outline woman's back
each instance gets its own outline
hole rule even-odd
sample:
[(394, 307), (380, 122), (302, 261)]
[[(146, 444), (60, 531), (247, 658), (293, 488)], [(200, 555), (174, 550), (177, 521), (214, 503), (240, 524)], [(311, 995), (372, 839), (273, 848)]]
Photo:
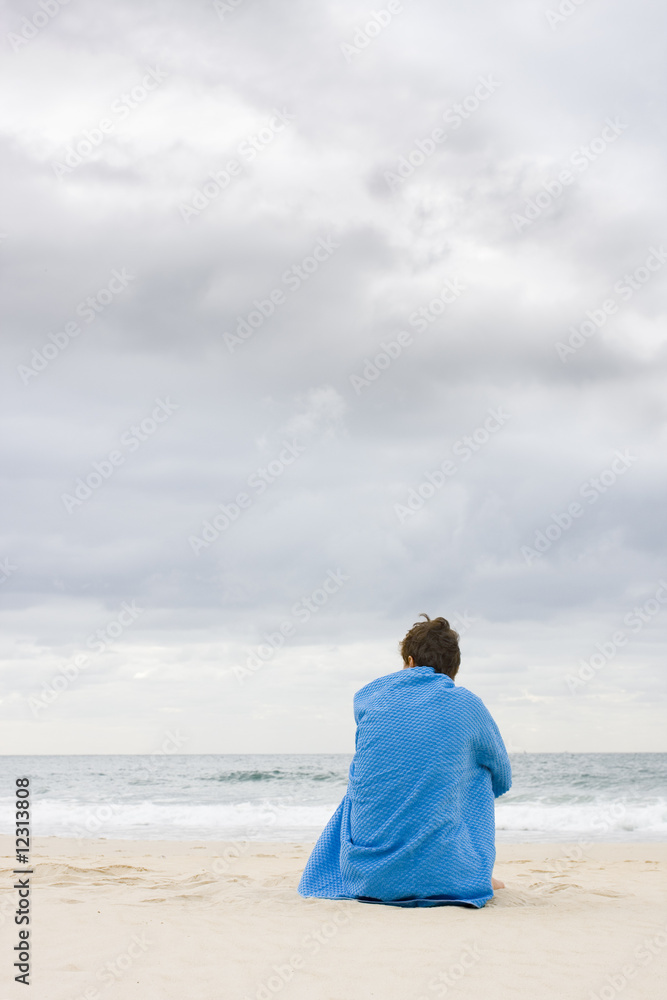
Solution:
[(377, 678), (355, 694), (356, 747), (346, 795), (320, 838), (301, 879), (299, 891), (303, 896), (320, 895), (329, 898), (362, 898), (413, 905), (459, 902), (480, 906), (493, 895), (491, 877), (495, 857), (493, 796), (508, 790), (512, 781), (509, 760), (495, 723), (479, 698), (430, 666), (417, 666)]

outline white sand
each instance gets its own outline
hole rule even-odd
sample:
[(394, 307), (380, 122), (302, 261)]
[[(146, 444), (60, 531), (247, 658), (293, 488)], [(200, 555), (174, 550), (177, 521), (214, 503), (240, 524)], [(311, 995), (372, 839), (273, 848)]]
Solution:
[(496, 874), (508, 884), (482, 911), (456, 907), (406, 909), (348, 901), (302, 900), (295, 889), (311, 845), (269, 843), (86, 841), (37, 837), (33, 850), (31, 947), (33, 952), (31, 990), (13, 982), (13, 947), (18, 941), (13, 915), (16, 904), (10, 837), (2, 837), (0, 999), (32, 997), (36, 1000), (154, 1000), (269, 1000), (278, 996), (296, 1000), (416, 1000), (446, 996), (452, 998), (599, 1000), (663, 1000), (667, 995), (667, 846), (658, 844), (548, 845), (499, 845)]

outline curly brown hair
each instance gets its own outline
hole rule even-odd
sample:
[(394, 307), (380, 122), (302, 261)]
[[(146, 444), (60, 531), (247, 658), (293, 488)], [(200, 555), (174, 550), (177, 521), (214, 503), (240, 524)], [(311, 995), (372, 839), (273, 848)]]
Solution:
[(460, 661), (459, 634), (451, 628), (448, 621), (442, 617), (431, 619), (423, 612), (420, 616), (427, 620), (415, 623), (399, 644), (399, 650), (406, 665), (408, 661), (408, 657), (412, 656), (415, 666), (432, 666), (436, 672), (445, 674), (453, 679), (458, 672)]

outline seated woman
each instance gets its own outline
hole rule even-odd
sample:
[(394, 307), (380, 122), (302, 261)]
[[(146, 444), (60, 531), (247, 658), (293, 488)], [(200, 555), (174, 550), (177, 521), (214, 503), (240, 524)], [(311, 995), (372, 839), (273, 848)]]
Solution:
[(503, 884), (492, 879), (495, 851), (494, 799), (511, 788), (511, 766), (497, 726), (479, 697), (453, 682), (460, 664), (459, 636), (444, 618), (426, 618), (412, 626), (399, 646), (405, 668), (373, 680), (356, 693), (353, 706), (357, 725), (354, 756), (350, 766), (347, 792), (319, 838), (307, 862), (298, 887), (299, 895), (409, 906), (456, 905), (483, 906)]

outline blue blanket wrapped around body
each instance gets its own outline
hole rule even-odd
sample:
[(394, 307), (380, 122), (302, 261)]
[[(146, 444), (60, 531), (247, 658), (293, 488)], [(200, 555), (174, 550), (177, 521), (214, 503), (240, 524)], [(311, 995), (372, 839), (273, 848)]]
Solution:
[(343, 898), (405, 906), (462, 905), (481, 907), (493, 896), (491, 879), (495, 857), (494, 799), (511, 788), (511, 768), (504, 742), (488, 710), (477, 696), (429, 666), (415, 666), (377, 678), (355, 693), (354, 710), (357, 727), (354, 757), (350, 766), (347, 792), (316, 843), (302, 875), (297, 891), (304, 897)]

